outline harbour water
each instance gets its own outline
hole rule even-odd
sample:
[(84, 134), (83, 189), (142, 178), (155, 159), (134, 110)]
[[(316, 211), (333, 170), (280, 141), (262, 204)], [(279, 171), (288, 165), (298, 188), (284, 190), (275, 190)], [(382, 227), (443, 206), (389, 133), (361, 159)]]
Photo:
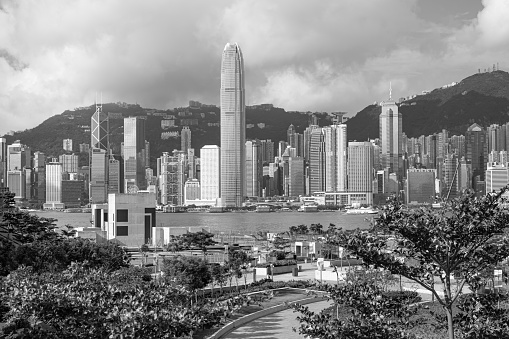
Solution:
[[(263, 213), (249, 212), (247, 213), (157, 213), (156, 220), (157, 226), (170, 227), (207, 227), (214, 232), (222, 232), (248, 234), (255, 234), (259, 231), (278, 232), (287, 231), (290, 226), (296, 226), (302, 224), (309, 226), (314, 223), (322, 225), (325, 231), (330, 223), (334, 224), (338, 227), (345, 229), (368, 228), (374, 215), (346, 215), (340, 212), (319, 212), (311, 213), (289, 212), (281, 212)], [(74, 227), (90, 227), (91, 213), (69, 213), (49, 211), (32, 212), (42, 217), (57, 219), (57, 226), (62, 227), (68, 224)]]

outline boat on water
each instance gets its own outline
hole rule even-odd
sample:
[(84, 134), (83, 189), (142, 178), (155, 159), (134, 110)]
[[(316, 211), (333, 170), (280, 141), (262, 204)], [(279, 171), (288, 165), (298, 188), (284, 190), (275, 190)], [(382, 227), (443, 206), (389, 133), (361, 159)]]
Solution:
[(353, 209), (348, 209), (345, 214), (353, 215), (360, 214), (377, 214), (378, 212), (378, 211), (371, 208), (351, 208)]
[(315, 205), (303, 205), (299, 207), (298, 212), (318, 212), (318, 207)]

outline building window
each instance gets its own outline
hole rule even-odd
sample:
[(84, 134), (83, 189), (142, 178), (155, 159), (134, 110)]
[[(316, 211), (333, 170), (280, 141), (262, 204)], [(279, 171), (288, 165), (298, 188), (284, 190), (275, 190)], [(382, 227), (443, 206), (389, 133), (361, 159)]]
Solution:
[(128, 236), (128, 226), (117, 226), (116, 229), (117, 236)]
[(118, 209), (117, 212), (117, 222), (128, 222), (128, 210), (126, 209)]

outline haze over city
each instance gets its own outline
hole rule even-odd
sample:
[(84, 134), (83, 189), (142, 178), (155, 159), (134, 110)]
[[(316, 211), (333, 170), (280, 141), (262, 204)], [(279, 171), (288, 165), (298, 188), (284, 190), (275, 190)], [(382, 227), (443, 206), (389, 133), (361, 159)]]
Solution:
[(245, 57), (246, 104), (272, 103), (287, 110), (312, 111), (347, 111), (350, 117), (372, 102), (387, 99), (390, 81), (394, 98), (403, 97), (451, 83), (498, 63), (500, 69), (508, 69), (506, 56), (509, 51), (509, 2), (502, 0), (469, 1), (407, 0), (326, 2), (322, 1), (192, 1), (188, 2), (164, 1), (141, 2), (131, 1), (0, 1), (0, 134), (34, 127), (49, 117), (75, 107), (93, 104), (97, 92), (102, 92), (104, 102), (122, 101), (163, 109), (186, 105), (190, 99), (218, 105), (221, 51), (227, 41), (240, 43)]

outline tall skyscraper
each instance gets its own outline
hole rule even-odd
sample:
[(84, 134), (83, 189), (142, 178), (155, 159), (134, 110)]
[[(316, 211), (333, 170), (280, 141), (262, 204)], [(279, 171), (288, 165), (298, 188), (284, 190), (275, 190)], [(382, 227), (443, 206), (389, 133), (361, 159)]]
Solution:
[(158, 163), (162, 167), (157, 171), (160, 173), (159, 180), (160, 202), (164, 205), (184, 205), (184, 187), (186, 179), (185, 176), (185, 161), (186, 155), (181, 151), (174, 151), (173, 156), (170, 156), (168, 152), (164, 152)]
[(55, 157), (51, 162), (46, 165), (46, 202), (43, 208), (48, 209), (63, 208), (64, 206), (61, 200), (62, 196), (62, 166)]
[(106, 150), (97, 148), (93, 148), (91, 151), (91, 157), (90, 180), (89, 196), (90, 202), (95, 204), (102, 203), (106, 203), (108, 196), (108, 175), (109, 177), (108, 166), (109, 162)]
[(320, 192), (325, 191), (325, 154), (324, 135), (319, 127), (315, 129), (312, 129), (309, 138), (309, 149), (308, 153), (309, 159), (309, 194), (313, 194), (315, 192)]
[[(483, 181), (485, 176), (485, 172), (487, 164), (488, 158), (488, 144), (486, 138), (487, 137), (486, 132), (480, 125), (474, 123), (467, 129), (465, 137), (466, 145), (466, 159), (471, 161), (472, 171), (472, 176), (474, 177), (479, 176), (481, 181)], [(476, 186), (474, 182), (472, 187)]]
[(184, 126), (181, 132), (181, 151), (187, 153), (188, 151), (191, 147), (191, 131), (189, 127), (188, 126)]
[(102, 104), (96, 104), (96, 112), (92, 115), (91, 120), (91, 143), (89, 147), (102, 149), (108, 151), (109, 149), (109, 121), (107, 113), (103, 112), (102, 108)]
[(240, 206), (244, 200), (245, 196), (245, 156), (244, 152), (245, 142), (245, 106), (244, 75), (244, 64), (242, 53), (240, 47), (236, 44), (227, 43), (222, 54), (220, 101), (220, 130), (221, 150), (221, 204), (224, 206)]
[(145, 132), (145, 120), (141, 119), (138, 117), (129, 117), (124, 119), (124, 149), (123, 153), (124, 157), (124, 180), (125, 178), (124, 189), (124, 193), (132, 193), (137, 192), (138, 189), (146, 189), (145, 177), (146, 155)]
[(200, 155), (201, 174), (200, 178), (201, 200), (216, 200), (220, 195), (220, 148), (215, 145), (206, 145), (201, 148)]
[(373, 192), (372, 186), (373, 180), (373, 145), (369, 142), (348, 142), (348, 191), (353, 192), (367, 192), (365, 193)]
[(257, 197), (261, 196), (263, 171), (262, 152), (261, 143), (256, 140), (248, 140), (245, 144), (245, 152), (246, 160), (245, 164), (246, 168), (246, 195), (250, 197)]
[(0, 187), (4, 187), (7, 186), (7, 148), (6, 139), (4, 138), (0, 138)]
[(382, 112), (379, 117), (379, 135), (381, 142), (381, 159), (382, 167), (389, 167), (391, 173), (393, 172), (397, 174), (399, 179), (403, 176), (402, 169), (403, 171), (402, 160), (402, 116), (398, 111), (398, 107), (390, 96), (388, 101), (382, 102), (381, 107)]
[(96, 104), (96, 110), (91, 119), (91, 137), (90, 160), (90, 172), (89, 195), (90, 202), (95, 203), (103, 203), (107, 202), (109, 170), (108, 167), (109, 163), (107, 157), (110, 151), (109, 148), (109, 121), (108, 114), (102, 111), (102, 104)]

